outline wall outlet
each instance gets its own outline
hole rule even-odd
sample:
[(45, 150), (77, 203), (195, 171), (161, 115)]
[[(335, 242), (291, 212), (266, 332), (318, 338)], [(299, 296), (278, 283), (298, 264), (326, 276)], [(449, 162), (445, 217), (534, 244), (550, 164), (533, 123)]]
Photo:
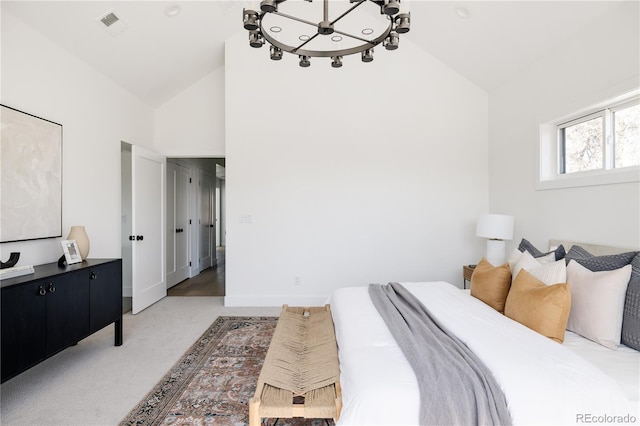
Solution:
[(294, 279), (294, 285), (298, 286), (302, 284), (301, 277), (299, 276), (295, 276)]

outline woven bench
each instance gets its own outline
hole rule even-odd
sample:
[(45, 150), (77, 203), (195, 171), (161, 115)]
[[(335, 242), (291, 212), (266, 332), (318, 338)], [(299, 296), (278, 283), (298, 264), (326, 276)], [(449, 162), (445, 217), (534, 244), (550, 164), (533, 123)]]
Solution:
[(342, 402), (339, 380), (339, 365), (334, 328), (329, 305), (307, 308), (284, 305), (262, 367), (254, 396), (249, 403), (250, 426), (258, 426), (263, 418), (290, 418), (297, 417), (325, 419), (331, 418), (335, 420), (339, 418)]

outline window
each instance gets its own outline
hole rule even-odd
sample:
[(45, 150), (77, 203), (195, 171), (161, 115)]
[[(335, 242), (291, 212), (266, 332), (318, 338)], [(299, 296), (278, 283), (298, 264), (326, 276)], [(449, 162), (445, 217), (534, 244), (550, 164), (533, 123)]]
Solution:
[(558, 125), (558, 139), (560, 154), (559, 173), (564, 174), (603, 169), (621, 168), (640, 165), (640, 135), (639, 131), (640, 115), (640, 104), (636, 101), (612, 108), (608, 108), (586, 116)]
[(542, 189), (640, 181), (640, 89), (631, 93), (603, 103), (560, 120), (540, 125), (539, 168), (537, 188)]
[(603, 114), (599, 113), (584, 119), (579, 119), (564, 125), (559, 126), (558, 133), (561, 154), (559, 167), (560, 173), (571, 173), (599, 169), (603, 168), (603, 160), (604, 122)]
[(640, 104), (635, 102), (635, 105), (628, 105), (613, 110), (613, 123), (614, 149), (615, 154), (614, 159), (614, 167), (624, 167), (640, 165)]

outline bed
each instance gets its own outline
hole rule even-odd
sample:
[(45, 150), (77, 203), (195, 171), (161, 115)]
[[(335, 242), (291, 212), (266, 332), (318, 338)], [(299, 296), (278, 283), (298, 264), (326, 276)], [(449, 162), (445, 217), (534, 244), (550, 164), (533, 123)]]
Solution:
[[(491, 372), (504, 393), (513, 424), (524, 424), (637, 423), (640, 418), (640, 352), (622, 344), (613, 350), (570, 331), (564, 332), (564, 342), (560, 344), (509, 318), (464, 290), (445, 282), (400, 283), (421, 301), (440, 323), (472, 350)], [(371, 300), (367, 287), (349, 287), (336, 290), (330, 298), (339, 352), (343, 406), (337, 425), (419, 425), (420, 394), (417, 379), (412, 367)], [(596, 255), (619, 253), (623, 250), (600, 246), (583, 246)], [(550, 245), (555, 247), (561, 245), (573, 253), (571, 242), (550, 241)]]

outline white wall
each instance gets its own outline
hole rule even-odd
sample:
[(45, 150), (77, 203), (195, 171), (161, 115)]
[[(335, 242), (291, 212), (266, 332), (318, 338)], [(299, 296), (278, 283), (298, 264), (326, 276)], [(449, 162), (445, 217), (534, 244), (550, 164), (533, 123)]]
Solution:
[(633, 248), (640, 248), (640, 185), (634, 183), (535, 191), (535, 152), (539, 125), (620, 94), (640, 85), (640, 39), (638, 2), (626, 2), (618, 9), (597, 19), (565, 43), (561, 43), (552, 51), (489, 95), (489, 150), (490, 162), (489, 189), (491, 210), (515, 215), (515, 245), (523, 236), (541, 248), (552, 238)]
[(189, 87), (172, 99), (157, 108), (155, 112), (155, 150), (167, 156), (223, 157), (225, 153), (224, 110), (224, 68), (220, 67)]
[[(462, 286), (462, 264), (479, 260), (484, 243), (474, 236), (476, 215), (488, 209), (487, 94), (403, 38), (398, 52), (388, 52), (379, 47), (373, 64), (362, 64), (358, 56), (345, 57), (343, 69), (331, 69), (329, 60), (313, 59), (310, 69), (299, 68), (296, 57), (287, 54), (281, 62), (270, 61), (266, 47), (258, 51), (249, 47), (244, 32), (226, 42), (226, 143), (227, 200), (226, 305), (322, 304), (334, 289), (341, 286), (364, 285), (373, 282), (447, 280)], [(295, 276), (300, 276), (302, 285), (293, 285)], [(252, 223), (240, 223), (250, 216)]]
[[(121, 190), (120, 185), (120, 145), (122, 140), (153, 149), (153, 113), (152, 109), (92, 68), (30, 28), (4, 10), (1, 17), (1, 103), (63, 125), (63, 214), (62, 233), (65, 238), (72, 225), (84, 225), (91, 242), (90, 257), (120, 257)], [(3, 261), (13, 251), (22, 252), (19, 265), (38, 264), (56, 261), (62, 253), (58, 238), (18, 243), (5, 243), (0, 246)]]

